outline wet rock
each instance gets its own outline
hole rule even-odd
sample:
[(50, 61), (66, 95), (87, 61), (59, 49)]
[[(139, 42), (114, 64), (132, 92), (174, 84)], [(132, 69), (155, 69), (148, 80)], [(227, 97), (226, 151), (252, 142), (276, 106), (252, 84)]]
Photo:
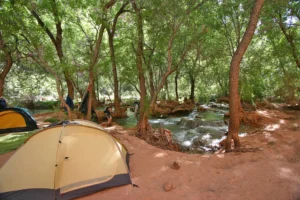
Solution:
[(205, 146), (206, 144), (202, 139), (198, 137), (197, 139), (196, 137), (195, 141), (194, 139), (192, 145), (190, 145), (194, 148), (201, 147), (201, 146)]
[(203, 112), (207, 110), (208, 109), (202, 106), (198, 106), (197, 111), (199, 112)]
[(218, 138), (222, 137), (222, 136), (224, 133), (226, 131), (219, 128), (210, 126), (201, 126), (196, 129), (198, 133), (207, 134), (208, 134), (212, 137), (214, 138)]
[(194, 130), (190, 130), (188, 131), (187, 131), (186, 135), (184, 137), (184, 141), (190, 141), (198, 137), (200, 135)]
[(220, 127), (221, 126), (225, 126), (224, 122), (222, 121), (205, 121), (201, 119), (197, 118), (196, 119), (182, 118), (178, 123), (179, 126), (190, 129), (193, 129), (200, 126), (216, 126)]
[(209, 106), (213, 108), (226, 109), (230, 108), (229, 107), (229, 105), (227, 104), (223, 104), (211, 102), (210, 104), (209, 102)]

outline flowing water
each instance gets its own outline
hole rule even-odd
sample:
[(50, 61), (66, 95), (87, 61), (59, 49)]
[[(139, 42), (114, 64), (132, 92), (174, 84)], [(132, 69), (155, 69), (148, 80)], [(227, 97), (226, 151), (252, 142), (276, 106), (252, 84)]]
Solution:
[[(227, 136), (223, 135), (228, 131), (228, 125), (225, 124), (224, 117), (224, 113), (228, 112), (228, 105), (212, 103), (208, 105), (201, 105), (209, 111), (199, 112), (196, 110), (193, 111), (188, 115), (178, 117), (158, 118), (153, 118), (149, 119), (149, 123), (151, 124), (153, 128), (158, 128), (162, 127), (168, 129), (173, 133), (173, 137), (174, 141), (181, 145), (183, 150), (187, 151), (198, 152), (204, 152), (213, 151), (219, 146), (219, 142), (223, 140)], [(134, 127), (137, 125), (137, 119), (132, 111), (131, 112), (129, 108), (127, 111), (128, 118), (113, 119), (116, 123), (127, 128)], [(246, 131), (249, 130), (249, 127), (241, 126), (240, 137), (246, 136)], [(49, 112), (51, 110), (33, 110), (34, 114)], [(102, 107), (96, 109), (103, 110), (105, 109)]]
[[(224, 113), (228, 111), (228, 108), (219, 106), (219, 108), (215, 108), (211, 111), (199, 112), (196, 110), (192, 111), (189, 115), (185, 116), (177, 117), (159, 118), (155, 118), (149, 119), (149, 123), (151, 124), (153, 128), (158, 128), (163, 127), (170, 130), (173, 134), (173, 139), (181, 146), (184, 151), (201, 152), (207, 152), (216, 150), (220, 141), (226, 138), (225, 134), (228, 130), (228, 125), (225, 124), (224, 119)], [(129, 118), (117, 119), (112, 119), (117, 123), (125, 127), (133, 127), (137, 125), (137, 120), (132, 112), (128, 109), (127, 113)], [(241, 127), (240, 138), (246, 135), (245, 131), (249, 127)]]

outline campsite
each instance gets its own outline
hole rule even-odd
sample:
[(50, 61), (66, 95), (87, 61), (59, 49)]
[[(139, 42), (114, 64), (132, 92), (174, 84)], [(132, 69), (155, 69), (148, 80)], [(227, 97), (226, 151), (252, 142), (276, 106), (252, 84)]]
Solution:
[(2, 0), (0, 6), (0, 200), (69, 200), (73, 199), (88, 200), (165, 200), (169, 199), (180, 200), (241, 200), (300, 200), (300, 2), (296, 0), (277, 1), (253, 0), (178, 0), (156, 0), (152, 1), (136, 0), (63, 0), (38, 1)]

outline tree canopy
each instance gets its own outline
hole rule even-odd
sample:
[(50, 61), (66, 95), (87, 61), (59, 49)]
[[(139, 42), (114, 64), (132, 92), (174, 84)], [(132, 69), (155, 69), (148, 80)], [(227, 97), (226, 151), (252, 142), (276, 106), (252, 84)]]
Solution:
[[(229, 78), (230, 62), (247, 27), (254, 1), (242, 0), (232, 0), (228, 1), (218, 0), (209, 1), (181, 0), (177, 1), (167, 0), (156, 0), (152, 1), (138, 0), (71, 0), (67, 1), (57, 0), (38, 1), (2, 0), (0, 5), (0, 94), (7, 98), (20, 100), (53, 94), (57, 99), (59, 94), (64, 98), (69, 93), (79, 101), (90, 84), (94, 83), (95, 99), (104, 98), (109, 95), (114, 99), (124, 99), (127, 95), (138, 99), (142, 91), (139, 77), (144, 76), (145, 82), (145, 100), (148, 104), (159, 99), (169, 99), (180, 100), (186, 97), (198, 102), (206, 102), (213, 98), (229, 95)], [(300, 2), (296, 0), (279, 1), (271, 0), (266, 2), (262, 10), (255, 33), (241, 64), (239, 86), (239, 93), (242, 100), (252, 102), (266, 98), (271, 98), (282, 101), (294, 101), (299, 99), (300, 78)], [(136, 60), (136, 55), (140, 56), (140, 72)], [(139, 22), (141, 27), (137, 29)], [(140, 40), (140, 46), (136, 45)]]

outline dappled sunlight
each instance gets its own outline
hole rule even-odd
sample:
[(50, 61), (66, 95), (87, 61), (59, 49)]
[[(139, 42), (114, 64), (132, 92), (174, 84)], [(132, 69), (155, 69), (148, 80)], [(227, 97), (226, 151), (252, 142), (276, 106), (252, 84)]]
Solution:
[(136, 177), (131, 177), (132, 181), (134, 182), (138, 182), (138, 181), (140, 177), (140, 176)]
[(281, 124), (286, 124), (286, 121), (282, 119), (280, 119), (279, 122)]
[(292, 170), (292, 169), (285, 167), (281, 167), (278, 172), (279, 176), (282, 178), (288, 179), (294, 181), (298, 183), (300, 183), (300, 176), (295, 174)]
[(271, 117), (269, 113), (267, 111), (263, 111), (261, 110), (256, 112), (266, 117)]
[(280, 128), (280, 124), (269, 124), (271, 125), (267, 125), (264, 130), (269, 131), (274, 131)]
[(224, 149), (224, 153), (220, 154), (217, 154), (218, 159), (219, 158), (223, 158), (221, 159), (225, 158), (225, 151)]
[(6, 135), (0, 136), (0, 154), (6, 153), (10, 151), (14, 150), (20, 147), (27, 139), (28, 138), (37, 132), (37, 130), (33, 131), (17, 133), (11, 133)]
[(168, 166), (165, 166), (161, 167), (159, 171), (162, 172), (164, 172), (168, 170), (170, 168)]
[(169, 155), (163, 152), (159, 152), (161, 153), (156, 153), (154, 156), (154, 157), (159, 158), (167, 157)]
[(9, 135), (5, 135), (1, 137), (0, 138), (0, 142), (2, 142), (12, 140), (20, 135), (12, 134), (7, 134)]
[(181, 163), (188, 164), (194, 164), (194, 162), (185, 160), (184, 160), (182, 161), (181, 162)]
[(239, 137), (245, 137), (249, 134), (245, 133), (241, 133), (240, 132)]
[(267, 132), (263, 132), (264, 135), (267, 140), (271, 142), (277, 141), (271, 134)]
[(32, 134), (28, 134), (28, 132), (22, 132), (21, 134), (15, 133), (8, 134), (0, 137), (0, 142), (7, 143), (9, 143), (20, 140), (20, 139), (24, 139), (25, 137), (25, 139), (31, 135)]

